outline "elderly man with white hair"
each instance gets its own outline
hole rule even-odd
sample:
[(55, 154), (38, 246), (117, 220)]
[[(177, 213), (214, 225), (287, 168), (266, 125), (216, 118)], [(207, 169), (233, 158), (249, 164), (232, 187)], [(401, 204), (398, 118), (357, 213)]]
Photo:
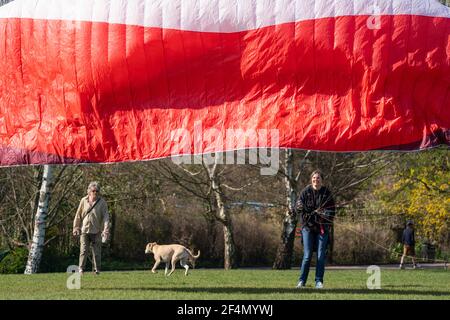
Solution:
[(100, 187), (98, 183), (94, 181), (89, 184), (87, 191), (87, 195), (81, 199), (78, 209), (76, 213), (73, 225), (73, 235), (77, 237), (80, 236), (80, 247), (79, 268), (79, 272), (83, 273), (87, 261), (88, 247), (90, 247), (92, 251), (94, 272), (98, 275), (100, 271), (101, 263), (101, 246), (102, 242), (105, 242), (109, 235), (109, 215), (106, 201), (100, 196)]

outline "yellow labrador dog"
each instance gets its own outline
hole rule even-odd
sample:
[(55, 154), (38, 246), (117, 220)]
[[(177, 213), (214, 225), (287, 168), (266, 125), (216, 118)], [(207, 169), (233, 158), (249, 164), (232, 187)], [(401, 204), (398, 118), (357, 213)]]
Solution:
[[(188, 273), (189, 267), (187, 263), (190, 262), (195, 269), (195, 261), (200, 255), (200, 250), (195, 257), (190, 250), (183, 246), (178, 244), (163, 245), (159, 245), (155, 242), (147, 244), (145, 254), (154, 253), (155, 263), (151, 271), (155, 274), (157, 268), (161, 262), (165, 262), (166, 265), (165, 270), (165, 275), (169, 276), (174, 272), (175, 268), (177, 262), (180, 261), (181, 266), (185, 268), (185, 277)], [(172, 265), (171, 272), (167, 274), (170, 262)]]

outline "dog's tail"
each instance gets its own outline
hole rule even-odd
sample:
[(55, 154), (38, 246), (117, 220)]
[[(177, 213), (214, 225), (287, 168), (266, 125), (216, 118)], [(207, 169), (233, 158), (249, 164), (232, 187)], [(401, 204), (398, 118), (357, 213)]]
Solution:
[(198, 259), (200, 256), (200, 251), (199, 249), (197, 255), (193, 255), (192, 253), (192, 256), (193, 258)]
[(193, 254), (189, 249), (189, 252), (192, 258), (190, 259), (193, 267), (195, 270), (196, 263), (196, 259), (198, 259), (200, 255), (200, 251), (199, 249), (197, 255), (193, 255)]

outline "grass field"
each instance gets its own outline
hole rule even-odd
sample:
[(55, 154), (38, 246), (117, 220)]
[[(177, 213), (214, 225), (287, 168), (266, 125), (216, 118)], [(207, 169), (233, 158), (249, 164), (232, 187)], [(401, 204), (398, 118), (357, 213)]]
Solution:
[(245, 269), (228, 271), (220, 270), (196, 269), (186, 278), (179, 269), (170, 277), (165, 277), (163, 271), (153, 275), (149, 271), (105, 272), (98, 276), (87, 274), (82, 277), (80, 290), (67, 290), (66, 285), (68, 274), (61, 273), (29, 275), (0, 275), (0, 299), (125, 299), (204, 300), (260, 299), (264, 300), (321, 299), (347, 299), (351, 300), (362, 299), (450, 299), (450, 271), (440, 270), (381, 270), (381, 290), (368, 290), (366, 284), (369, 275), (363, 270), (327, 270), (325, 277), (325, 288), (321, 290), (313, 289), (312, 284), (315, 270), (311, 270), (309, 283), (305, 289), (295, 289), (299, 270), (278, 271), (270, 270), (249, 270)]

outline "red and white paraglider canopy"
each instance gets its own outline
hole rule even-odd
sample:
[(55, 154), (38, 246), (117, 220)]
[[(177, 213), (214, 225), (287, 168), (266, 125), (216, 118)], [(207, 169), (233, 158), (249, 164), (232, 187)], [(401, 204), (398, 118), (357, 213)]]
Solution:
[[(203, 132), (212, 129), (225, 141), (227, 130), (278, 130), (280, 141), (260, 140), (258, 146), (266, 146), (336, 151), (360, 151), (378, 149), (420, 149), (450, 142), (450, 9), (433, 0), (84, 0), (16, 0), (0, 8), (0, 165), (90, 162), (112, 162), (153, 159), (173, 155), (173, 144), (184, 144), (178, 149), (193, 154), (196, 138), (174, 141), (174, 131), (193, 136), (200, 125)], [(211, 140), (201, 143), (200, 152), (222, 151), (226, 148), (249, 147), (249, 142), (235, 141), (226, 146)]]

